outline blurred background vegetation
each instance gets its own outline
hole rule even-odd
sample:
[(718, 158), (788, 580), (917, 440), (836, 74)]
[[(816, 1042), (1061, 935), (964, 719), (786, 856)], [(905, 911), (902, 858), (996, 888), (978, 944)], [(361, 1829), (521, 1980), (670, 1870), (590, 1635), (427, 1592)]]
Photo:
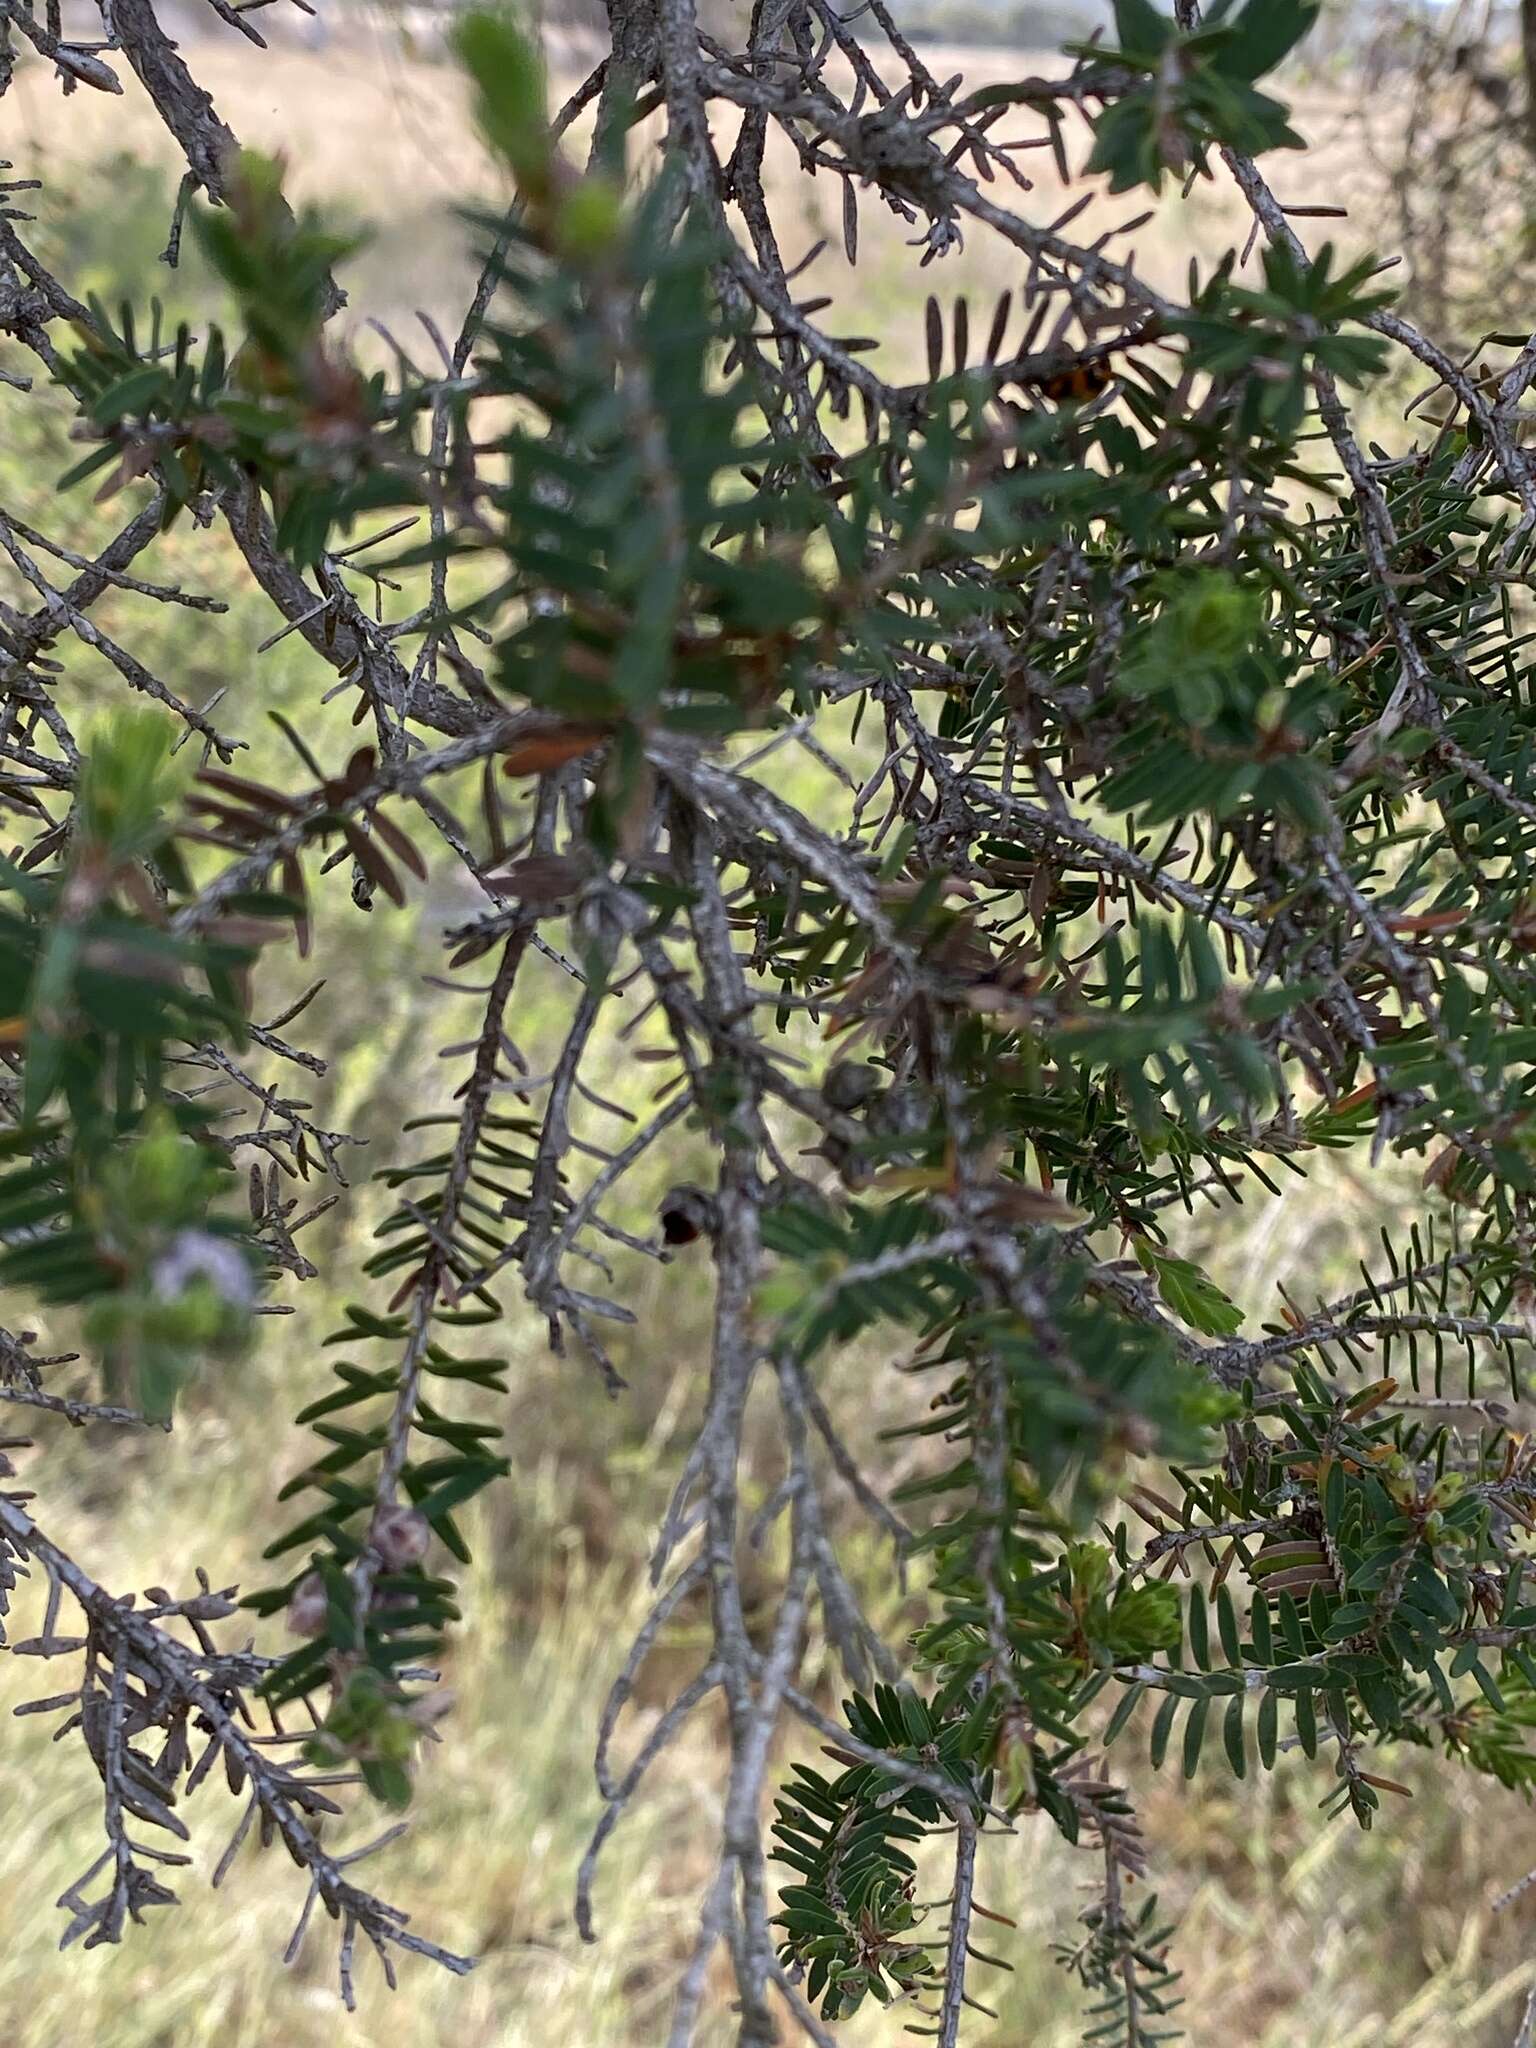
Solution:
[[(295, 1898), (281, 1871), (244, 1852), (217, 1909), (188, 1872), (181, 1906), (116, 1949), (58, 1956), (48, 1915), (13, 1919), (0, 1958), (0, 2011), (9, 2048), (308, 2048), (337, 2040), (487, 2048), (637, 2048), (656, 2041), (706, 1870), (712, 1724), (701, 1716), (620, 1833), (600, 1893), (600, 1945), (584, 1950), (570, 1918), (574, 1869), (597, 1809), (589, 1763), (597, 1704), (644, 1588), (645, 1558), (704, 1356), (703, 1295), (686, 1260), (638, 1279), (639, 1323), (615, 1354), (631, 1390), (610, 1403), (579, 1361), (552, 1359), (532, 1323), (513, 1330), (512, 1476), (470, 1518), (476, 1556), (446, 1677), (458, 1700), (448, 1739), (425, 1774), (410, 1835), (390, 1853), (389, 1886), (434, 1934), (485, 1959), (469, 1982), (409, 1970), (394, 2000), (370, 1977), (359, 2014), (341, 2014), (324, 1963), (278, 1964)], [(1271, 1775), (1155, 1785), (1145, 1797), (1194, 2009), (1258, 2048), (1440, 2048), (1508, 2042), (1536, 1964), (1536, 1928), (1526, 1907), (1493, 1919), (1491, 1897), (1536, 1861), (1536, 1819), (1511, 1795), (1401, 1760), (1418, 1797), (1369, 1836), (1315, 1822), (1325, 1780), (1298, 1760)], [(243, 140), (288, 152), (295, 188), (374, 232), (346, 275), (359, 347), (431, 351), (427, 318), (453, 322), (470, 268), (453, 208), (488, 178), (425, 9), (333, 12), (260, 55), (225, 33), (199, 42), (197, 70)], [(318, 1345), (346, 1296), (327, 1277), (300, 1288), (231, 1384), (193, 1392), (171, 1440), (152, 1433), (99, 1445), (51, 1433), (28, 1455), (68, 1536), (107, 1583), (127, 1589), (201, 1561), (217, 1583), (257, 1583), (276, 1490), (302, 1459), (289, 1417), (318, 1385)], [(436, 1053), (465, 1034), (438, 986), (439, 932), (474, 909), (448, 878), (362, 916), (338, 872), (321, 901), (327, 1072), (303, 1079), (313, 1121), (367, 1137), (347, 1158), (353, 1186), (304, 1241), (324, 1275), (352, 1272), (380, 1208), (367, 1184), (409, 1118), (444, 1106), (461, 1071)], [(175, 275), (158, 266), (175, 195), (170, 150), (141, 106), (85, 93), (64, 102), (39, 70), (8, 97), (5, 154), (44, 183), (31, 230), (57, 274), (111, 302), (157, 275), (168, 306), (201, 322), (219, 312), (192, 255)], [(1415, 12), (1453, 50), (1460, 16), (1504, 65), (1494, 10), (1339, 8), (1297, 89), (1299, 124), (1318, 145), (1282, 188), (1290, 201), (1350, 201), (1339, 241), (1389, 240), (1414, 186), (1404, 162)], [(1188, 1219), (1186, 1244), (1251, 1313), (1349, 1284), (1384, 1215), (1412, 1213), (1417, 1186), (1400, 1172), (1370, 1176), (1326, 1158), (1285, 1194)], [(302, 708), (313, 743), (313, 660), (295, 635), (258, 654), (275, 621), (215, 535), (175, 530), (145, 571), (231, 600), (218, 618), (155, 606), (153, 664), (196, 702), (224, 687), (219, 720), (249, 740), (256, 775), (277, 758), (265, 711)], [(1047, 1823), (992, 1851), (980, 1897), (1035, 1936), (991, 1944), (1020, 1967), (990, 1992), (1003, 2016), (972, 2028), (974, 2048), (1049, 2048), (1075, 2040), (1073, 1988), (1045, 1957), (1050, 1939), (1071, 1940), (1078, 1871)], [(53, 1896), (94, 1850), (100, 1796), (32, 1719), (8, 1726), (0, 1896)], [(1032, 50), (1088, 28), (1104, 8), (1007, 0), (909, 0), (903, 18), (932, 37), (970, 44), (949, 68), (1003, 78)], [(908, 375), (921, 369), (921, 316), (900, 224), (870, 220), (856, 274), (835, 254), (821, 263), (855, 330), (883, 336)], [(1480, 293), (1536, 301), (1523, 199), (1506, 189), (1507, 207), (1451, 247), (1447, 304), (1475, 340)], [(9, 405), (0, 453), (0, 505), (30, 521), (67, 463), (64, 408)], [(1173, 276), (1242, 235), (1233, 198), (1203, 194), (1145, 228), (1146, 274)], [(942, 297), (999, 290), (996, 251), (968, 250), (924, 278)], [(581, 14), (553, 0), (546, 9), (556, 74), (582, 69)], [(557, 1021), (557, 967), (513, 1027), (531, 1050)], [(35, 1692), (35, 1667), (0, 1661), (0, 1712)], [(795, 184), (806, 248), (827, 232), (816, 187)], [(1431, 66), (1429, 136), (1463, 132)], [(852, 2048), (896, 2037), (875, 2011), (846, 2030)], [(110, 680), (75, 655), (68, 687), (86, 699)], [(660, 1668), (643, 1687), (630, 1741), (667, 1687)], [(660, 1666), (690, 1651), (686, 1612), (659, 1651)], [(872, 1361), (850, 1355), (835, 1370), (856, 1388)], [(1042, 165), (1040, 213), (1052, 212), (1054, 172)], [(340, 706), (323, 746), (346, 750)], [(82, 547), (96, 514), (76, 500)], [(609, 1048), (616, 1092), (627, 1055)]]

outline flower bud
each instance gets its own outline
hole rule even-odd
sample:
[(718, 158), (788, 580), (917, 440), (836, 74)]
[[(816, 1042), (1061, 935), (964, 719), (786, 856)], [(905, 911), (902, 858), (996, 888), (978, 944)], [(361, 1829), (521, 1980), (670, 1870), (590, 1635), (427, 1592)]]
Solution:
[(995, 1796), (1009, 1813), (1033, 1806), (1036, 1793), (1036, 1778), (1031, 1730), (1027, 1716), (1019, 1706), (1010, 1706), (1004, 1713), (998, 1725), (993, 1748), (993, 1767), (995, 1774)]
[(660, 1211), (660, 1222), (663, 1239), (669, 1246), (681, 1246), (694, 1242), (703, 1235), (712, 1234), (718, 1227), (718, 1207), (713, 1197), (695, 1185), (688, 1184), (674, 1188), (664, 1197)]
[(599, 173), (585, 176), (565, 193), (558, 206), (555, 219), (555, 234), (562, 253), (579, 264), (604, 256), (615, 246), (623, 226), (622, 193), (614, 182)]
[(327, 1620), (329, 1603), (326, 1589), (319, 1573), (311, 1572), (298, 1582), (291, 1595), (286, 1617), (287, 1627), (295, 1635), (312, 1637), (323, 1633)]
[(837, 1061), (829, 1068), (822, 1083), (822, 1095), (829, 1107), (840, 1112), (851, 1113), (866, 1105), (881, 1086), (881, 1077), (875, 1068), (863, 1062)]
[(159, 1301), (179, 1301), (197, 1281), (204, 1281), (218, 1301), (242, 1313), (254, 1303), (255, 1289), (250, 1266), (238, 1246), (229, 1239), (196, 1227), (178, 1230), (150, 1269), (150, 1289)]
[(370, 1545), (388, 1569), (399, 1570), (420, 1563), (427, 1553), (431, 1539), (431, 1528), (426, 1518), (417, 1509), (395, 1504), (380, 1507), (375, 1513), (370, 1532)]

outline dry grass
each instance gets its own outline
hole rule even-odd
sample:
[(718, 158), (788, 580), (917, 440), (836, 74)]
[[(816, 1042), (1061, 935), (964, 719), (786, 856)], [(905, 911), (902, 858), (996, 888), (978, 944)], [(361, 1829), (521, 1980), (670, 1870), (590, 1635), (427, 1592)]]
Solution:
[[(226, 34), (196, 44), (196, 73), (245, 144), (289, 159), (292, 189), (373, 224), (376, 239), (347, 276), (356, 310), (407, 318), (417, 305), (448, 318), (462, 301), (463, 239), (453, 211), (469, 195), (493, 194), (492, 170), (468, 119), (463, 85), (452, 65), (413, 58), (387, 28), (337, 41), (322, 53), (283, 45), (260, 54)], [(824, 240), (828, 248), (800, 283), (804, 293), (830, 293), (852, 328), (880, 338), (880, 372), (897, 381), (919, 374), (922, 356), (922, 298), (930, 289), (946, 302), (963, 292), (986, 308), (1001, 289), (1022, 283), (1022, 259), (986, 229), (976, 230), (963, 251), (920, 273), (907, 242), (913, 230), (865, 195), (856, 275), (842, 254), (840, 192), (831, 179), (806, 180), (781, 139), (769, 147), (770, 195), (788, 263)], [(33, 174), (72, 182), (76, 167), (120, 155), (178, 172), (176, 152), (142, 95), (76, 94), (61, 119), (58, 93), (40, 65), (25, 69), (7, 99), (6, 153)], [(1278, 194), (1287, 204), (1338, 203), (1341, 189), (1357, 189), (1358, 219), (1325, 226), (1346, 247), (1367, 244), (1379, 216), (1370, 187), (1360, 192), (1362, 167), (1348, 101), (1334, 87), (1314, 86), (1301, 99), (1296, 120), (1314, 147), (1274, 173)], [(1150, 283), (1177, 293), (1192, 257), (1206, 265), (1248, 232), (1243, 204), (1226, 179), (1198, 183), (1188, 203), (1170, 188), (1134, 241), (1139, 269)], [(1055, 66), (1050, 54), (927, 48), (925, 59), (940, 78), (962, 71), (974, 85)], [(1080, 195), (1063, 187), (1048, 150), (1021, 159), (1035, 189), (1028, 205), (1040, 218), (1052, 218)], [(1141, 194), (1098, 199), (1072, 231), (1086, 241), (1143, 210)], [(561, 42), (555, 50), (551, 96), (559, 100), (584, 73), (586, 53)], [(662, 127), (653, 120), (633, 147), (637, 162), (656, 146)]]
[[(290, 1972), (276, 1962), (299, 1898), (287, 1863), (244, 1854), (218, 1902), (201, 1885), (226, 1819), (217, 1789), (199, 1793), (200, 1863), (181, 1886), (186, 1903), (116, 1951), (58, 1956), (49, 1901), (96, 1852), (99, 1790), (34, 1719), (7, 1734), (7, 1826), (0, 1840), (0, 1891), (12, 1905), (0, 1981), (7, 2048), (293, 2048), (394, 2039), (417, 2048), (637, 2048), (661, 2038), (668, 1983), (688, 1940), (715, 1796), (713, 1724), (701, 1718), (614, 1843), (599, 1897), (601, 1944), (583, 1950), (570, 1919), (573, 1870), (597, 1809), (589, 1762), (596, 1702), (640, 1597), (637, 1578), (668, 1447), (696, 1405), (702, 1305), (682, 1266), (646, 1283), (645, 1320), (624, 1364), (635, 1392), (616, 1408), (519, 1334), (510, 1422), (515, 1474), (474, 1523), (477, 1559), (448, 1676), (460, 1702), (419, 1798), (416, 1830), (389, 1853), (379, 1879), (432, 1932), (485, 1958), (467, 1984), (413, 1969), (393, 2002), (369, 1979), (359, 2016), (340, 2015), (317, 1941)], [(1517, 1801), (1399, 1763), (1420, 1790), (1371, 1837), (1316, 1826), (1321, 1773), (1294, 1758), (1270, 1778), (1151, 1785), (1145, 1800), (1169, 1904), (1180, 1909), (1193, 2041), (1214, 2048), (1490, 2048), (1508, 2042), (1529, 1970), (1521, 1918), (1492, 1922), (1490, 1897), (1536, 1860), (1536, 1825)], [(204, 44), (197, 65), (230, 123), (253, 145), (288, 150), (298, 189), (379, 224), (378, 239), (349, 275), (355, 306), (404, 324), (416, 305), (450, 318), (467, 270), (450, 208), (487, 177), (454, 76), (381, 37), (327, 55)], [(67, 1540), (113, 1585), (161, 1579), (175, 1559), (255, 1583), (274, 1487), (296, 1466), (298, 1439), (274, 1424), (315, 1387), (316, 1342), (336, 1304), (313, 1297), (272, 1334), (238, 1385), (196, 1403), (172, 1441), (46, 1444), (32, 1467)], [(432, 1060), (421, 985), (444, 904), (343, 939), (329, 1010), (336, 1062), (320, 1110), (389, 1140), (407, 1102), (451, 1084)], [(1350, 1277), (1382, 1214), (1417, 1199), (1407, 1176), (1362, 1177), (1328, 1158), (1312, 1183), (1190, 1229), (1249, 1308), (1269, 1313), (1281, 1283), (1302, 1294)], [(856, 277), (840, 255), (831, 189), (805, 188), (780, 167), (791, 257), (825, 234), (832, 244), (807, 287), (835, 292), (853, 329), (881, 334), (888, 375), (918, 371), (923, 290), (987, 298), (1019, 279), (1016, 258), (982, 239), (916, 285), (901, 223), (869, 215)], [(972, 2028), (974, 2048), (1068, 2048), (1075, 2000), (1044, 1946), (1071, 1937), (1076, 1856), (1040, 1826), (990, 1848), (983, 1899), (1021, 1924), (995, 1944), (1019, 1967), (994, 1993), (1002, 2018)], [(80, 94), (66, 102), (35, 72), (6, 101), (5, 154), (59, 187), (38, 209), (56, 229), (66, 189), (114, 154), (171, 171), (174, 156), (140, 102)], [(306, 686), (296, 643), (256, 670), (249, 657), (264, 615), (248, 599), (222, 624), (199, 623), (167, 657), (234, 680), (240, 723), (254, 731), (263, 705)], [(1243, 231), (1231, 196), (1203, 188), (1174, 231), (1163, 212), (1138, 235), (1147, 275), (1175, 287), (1191, 254), (1207, 259)], [(1337, 98), (1315, 93), (1301, 116), (1324, 146), (1278, 178), (1288, 200), (1336, 199), (1341, 189), (1369, 190)], [(129, 224), (105, 197), (84, 259), (104, 286), (132, 269), (124, 250), (159, 247), (166, 194), (148, 182)], [(628, 1739), (635, 1741), (694, 1647), (685, 1621), (664, 1645)], [(37, 1666), (0, 1659), (0, 1710), (36, 1691)], [(900, 2039), (897, 2020), (872, 2016), (847, 2030), (853, 2048)], [(1047, 158), (1038, 159), (1042, 215), (1064, 203)], [(976, 76), (1005, 76), (1018, 58), (965, 53)], [(345, 1224), (352, 1261), (370, 1208), (359, 1196)], [(1131, 209), (1123, 202), (1079, 227), (1093, 233)], [(207, 579), (201, 543), (178, 571)], [(717, 1999), (714, 2041), (732, 2031)]]

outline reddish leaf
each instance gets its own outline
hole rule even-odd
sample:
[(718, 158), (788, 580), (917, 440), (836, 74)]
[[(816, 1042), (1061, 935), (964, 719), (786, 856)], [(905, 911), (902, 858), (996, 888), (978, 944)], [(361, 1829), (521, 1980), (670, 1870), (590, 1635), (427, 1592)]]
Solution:
[(509, 776), (530, 776), (550, 772), (591, 751), (609, 736), (605, 727), (571, 723), (531, 735), (513, 745), (502, 758), (502, 774)]

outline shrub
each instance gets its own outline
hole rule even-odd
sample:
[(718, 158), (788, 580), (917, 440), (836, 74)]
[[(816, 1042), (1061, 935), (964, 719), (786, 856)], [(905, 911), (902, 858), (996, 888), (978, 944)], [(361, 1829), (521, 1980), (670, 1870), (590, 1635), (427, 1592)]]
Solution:
[[(229, 1594), (117, 1598), (56, 1537), (48, 1494), (0, 1493), (1, 1589), (31, 1569), (49, 1585), (42, 1634), (12, 1647), (68, 1666), (53, 1695), (104, 1782), (105, 1856), (66, 1898), (69, 1938), (113, 1942), (166, 1888), (176, 1794), (222, 1765), (248, 1830), (281, 1840), (334, 1920), (348, 1999), (356, 1938), (469, 1967), (415, 1932), (329, 1846), (338, 1783), (402, 1807), (421, 1778), (466, 1501), (504, 1474), (502, 1329), (522, 1298), (551, 1343), (621, 1393), (609, 1339), (641, 1259), (709, 1268), (715, 1311), (697, 1429), (653, 1556), (657, 1602), (595, 1715), (602, 1817), (578, 1884), (587, 1932), (602, 1846), (687, 1718), (718, 1704), (725, 1733), (719, 1856), (670, 2036), (692, 2040), (717, 1949), (730, 1958), (743, 2042), (826, 2030), (872, 1998), (948, 2045), (981, 2001), (977, 1841), (1039, 1811), (1096, 1860), (1101, 1883), (1061, 1961), (1083, 1982), (1090, 2041), (1168, 2039), (1177, 1978), (1121, 1756), (1316, 1773), (1326, 1813), (1374, 1824), (1404, 1745), (1528, 1791), (1536, 1610), (1523, 1588), (1536, 1475), (1511, 1415), (1536, 1305), (1529, 1103), (1536, 1049), (1533, 732), (1524, 618), (1536, 498), (1519, 424), (1536, 342), (1477, 372), (1394, 315), (1374, 264), (1305, 248), (1255, 160), (1299, 142), (1263, 81), (1311, 25), (1302, 0), (1117, 2), (1116, 33), (1049, 77), (940, 83), (876, 0), (857, 29), (824, 0), (759, 7), (742, 53), (698, 33), (690, 0), (616, 4), (612, 56), (554, 116), (535, 48), (503, 17), (466, 16), (455, 45), (513, 202), (477, 216), (482, 285), (440, 361), (372, 369), (339, 339), (341, 236), (285, 201), (280, 166), (241, 154), (143, 0), (115, 0), (109, 44), (86, 49), (16, 11), (7, 28), (85, 88), (133, 71), (187, 154), (186, 223), (237, 313), (228, 337), (78, 300), (0, 220), (0, 321), (78, 410), (75, 468), (126, 521), (94, 556), (0, 520), (0, 544), (33, 596), (6, 612), (3, 796), (21, 843), (0, 874), (6, 1117), (0, 1267), (16, 1299), (79, 1315), (103, 1399), (66, 1399), (21, 1334), (4, 1339), (0, 1395), (40, 1415), (133, 1427), (230, 1369), (279, 1283), (313, 1275), (287, 1179), (337, 1171), (339, 1141), (260, 1074), (304, 1058), (301, 1002), (262, 1025), (276, 960), (325, 936), (339, 865), (359, 911), (456, 863), (483, 907), (448, 930), (449, 970), (480, 1004), (451, 1111), (409, 1124), (384, 1177), (394, 1202), (303, 1420), (317, 1439), (253, 1608), (265, 1648), (220, 1647)], [(181, 602), (131, 566), (173, 524), (220, 524), (344, 708), (282, 726), (291, 774), (245, 773), (237, 736), (94, 622), (105, 593)], [(1423, 1160), (1424, 1199), (1345, 1298), (1291, 1303), (1256, 1331), (1178, 1240), (1197, 1202), (1268, 1196), (1328, 1147)], [(926, 376), (905, 384), (806, 287), (775, 231), (769, 144), (838, 188), (849, 263), (870, 208), (898, 215), (929, 265), (978, 234), (1015, 276), (993, 307), (926, 301)], [(1035, 144), (1110, 194), (1235, 178), (1261, 244), (1160, 291), (1123, 251), (1139, 220), (1080, 243), (1024, 175)], [(610, 1744), (648, 1653), (676, 1613), (708, 1614), (700, 1663), (623, 1769)], [(1388, 451), (1359, 424), (1372, 381), (1405, 353), (1440, 387), (1441, 424)], [(845, 1494), (911, 1582), (900, 1641), (847, 1570)], [(78, 738), (50, 649), (69, 634), (115, 669), (124, 700)], [(828, 1360), (853, 1346), (893, 1388), (885, 1437), (823, 1398)], [(553, 965), (565, 995), (558, 1043), (530, 1062), (513, 1033), (526, 990)], [(766, 1500), (743, 1498), (743, 1429), (771, 1414), (782, 1467)], [(653, 1217), (625, 1205), (630, 1170), (653, 1153), (681, 1167)], [(808, 1636), (840, 1658), (851, 1690), (839, 1711), (800, 1675)], [(616, 1028), (636, 1055), (621, 1102), (583, 1080)], [(746, 1543), (777, 1560), (767, 1607), (742, 1590)], [(241, 1714), (260, 1693), (287, 1739), (257, 1742)], [(781, 1735), (793, 1745), (769, 1837), (764, 1802)], [(950, 1868), (939, 1904), (918, 1900), (921, 1860)], [(659, 162), (631, 145), (650, 112), (666, 121)]]

